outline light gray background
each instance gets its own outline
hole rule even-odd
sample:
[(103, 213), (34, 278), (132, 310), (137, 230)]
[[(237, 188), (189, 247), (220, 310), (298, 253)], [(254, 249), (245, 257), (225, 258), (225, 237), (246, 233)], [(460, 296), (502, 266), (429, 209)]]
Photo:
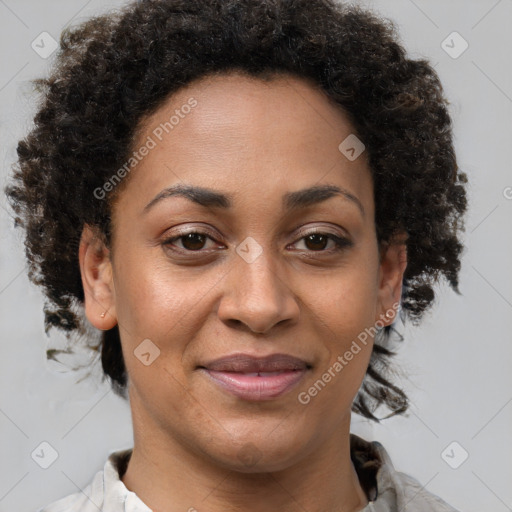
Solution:
[[(512, 448), (511, 444), (512, 408), (511, 366), (512, 298), (512, 177), (509, 154), (512, 141), (512, 79), (510, 56), (512, 49), (512, 0), (369, 0), (361, 3), (396, 21), (404, 44), (414, 58), (428, 57), (437, 69), (451, 104), (459, 166), (470, 176), (470, 209), (467, 222), (460, 297), (442, 285), (435, 306), (420, 328), (405, 327), (406, 340), (396, 361), (402, 369), (400, 380), (413, 402), (408, 417), (391, 418), (378, 426), (354, 417), (353, 431), (367, 438), (381, 441), (390, 453), (397, 469), (415, 476), (424, 486), (464, 512), (512, 510)], [(43, 330), (43, 296), (27, 279), (20, 231), (15, 231), (2, 194), (0, 210), (0, 511), (28, 512), (86, 486), (96, 471), (101, 469), (110, 451), (133, 446), (129, 405), (113, 395), (98, 373), (76, 384), (77, 376), (45, 362), (46, 345), (58, 343), (57, 334), (48, 339)], [(0, 0), (0, 29), (2, 64), (0, 72), (0, 184), (3, 189), (14, 158), (17, 140), (30, 128), (35, 106), (27, 80), (43, 74), (52, 59), (42, 59), (31, 47), (31, 42), (44, 30), (57, 40), (63, 27), (120, 5), (123, 1), (75, 0)], [(31, 453), (44, 440), (58, 451), (58, 459), (45, 471), (32, 460)], [(441, 48), (442, 41), (455, 30), (469, 43), (469, 48), (455, 60)], [(458, 464), (464, 449), (470, 456), (457, 470), (449, 466)], [(443, 459), (442, 452), (455, 440), (459, 445)]]

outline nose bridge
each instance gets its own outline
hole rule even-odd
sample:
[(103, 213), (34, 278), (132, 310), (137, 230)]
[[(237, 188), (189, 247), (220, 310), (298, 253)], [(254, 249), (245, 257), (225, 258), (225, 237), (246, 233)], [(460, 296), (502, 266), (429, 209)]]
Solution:
[(279, 322), (294, 319), (298, 314), (298, 305), (286, 281), (286, 276), (279, 272), (280, 265), (269, 248), (263, 248), (256, 240), (248, 238), (237, 247), (235, 258), (233, 262), (234, 267), (229, 274), (225, 283), (226, 287), (218, 311), (222, 320), (242, 322), (255, 332), (266, 332)]
[(260, 253), (253, 261), (249, 261), (237, 262), (241, 268), (242, 284), (242, 290), (248, 298), (252, 297), (257, 300), (260, 298), (266, 298), (266, 302), (278, 301), (282, 292), (281, 288), (285, 285), (282, 281), (283, 277), (278, 275), (278, 266), (269, 249)]

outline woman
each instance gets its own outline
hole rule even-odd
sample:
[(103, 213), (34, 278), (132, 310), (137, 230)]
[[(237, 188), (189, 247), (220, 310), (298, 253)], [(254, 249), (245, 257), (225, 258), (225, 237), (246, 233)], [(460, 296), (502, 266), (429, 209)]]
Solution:
[(349, 433), (351, 410), (376, 421), (380, 405), (399, 415), (407, 409), (407, 396), (386, 377), (387, 343), (399, 310), (403, 319), (418, 321), (434, 300), (434, 283), (443, 275), (457, 292), (467, 177), (458, 169), (452, 143), (451, 123), (437, 75), (427, 62), (408, 59), (390, 24), (365, 11), (326, 0), (191, 0), (151, 0), (129, 4), (119, 13), (96, 17), (62, 34), (60, 52), (50, 77), (37, 82), (44, 97), (32, 131), (18, 145), (19, 164), (7, 193), (26, 238), (31, 277), (47, 294), (46, 328), (57, 327), (70, 334), (84, 332), (91, 325), (101, 332), (101, 364), (115, 391), (130, 401), (134, 432), (134, 448), (113, 453), (87, 489), (44, 507), (41, 511), (287, 510), (330, 511), (455, 510), (407, 475), (396, 472), (384, 447)]

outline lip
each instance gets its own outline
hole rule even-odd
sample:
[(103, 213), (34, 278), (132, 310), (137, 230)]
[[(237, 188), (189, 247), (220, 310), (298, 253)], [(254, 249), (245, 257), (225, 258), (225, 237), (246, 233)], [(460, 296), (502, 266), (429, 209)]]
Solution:
[(254, 356), (246, 354), (235, 354), (217, 359), (199, 367), (212, 381), (222, 389), (242, 399), (253, 401), (271, 400), (280, 396), (289, 391), (301, 381), (311, 366), (302, 359), (285, 354), (273, 354), (266, 356)]

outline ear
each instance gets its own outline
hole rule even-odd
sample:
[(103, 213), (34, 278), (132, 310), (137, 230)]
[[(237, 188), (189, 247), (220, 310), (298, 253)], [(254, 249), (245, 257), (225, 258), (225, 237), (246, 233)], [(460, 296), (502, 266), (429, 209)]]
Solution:
[(115, 293), (112, 275), (112, 267), (110, 259), (110, 252), (105, 245), (104, 238), (98, 229), (84, 224), (79, 247), (79, 260), (82, 283), (84, 292), (85, 310), (86, 316), (92, 325), (101, 330), (109, 330), (117, 324), (115, 305)]
[(407, 266), (407, 250), (406, 241), (408, 237), (406, 233), (402, 231), (391, 240), (386, 242), (382, 242), (380, 248), (380, 262), (378, 276), (378, 300), (377, 315), (374, 321), (379, 321), (382, 326), (391, 325), (395, 319), (400, 305), (402, 290), (403, 276)]

